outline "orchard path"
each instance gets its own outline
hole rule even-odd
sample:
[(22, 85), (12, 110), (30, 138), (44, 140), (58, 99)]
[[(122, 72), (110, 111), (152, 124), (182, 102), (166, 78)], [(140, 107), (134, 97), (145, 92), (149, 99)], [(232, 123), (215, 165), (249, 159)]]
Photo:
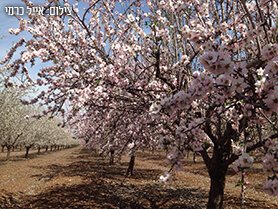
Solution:
[[(209, 178), (200, 157), (197, 157), (197, 163), (192, 163), (192, 156), (184, 160), (184, 167), (182, 171), (173, 173), (173, 181), (166, 186), (160, 185), (157, 181), (160, 175), (170, 167), (165, 161), (165, 153), (161, 152), (152, 153), (148, 152), (138, 152), (136, 155), (134, 173), (132, 177), (125, 178), (125, 173), (128, 166), (129, 157), (123, 156), (121, 166), (112, 165), (108, 165), (108, 159), (104, 156), (100, 157), (96, 152), (82, 149), (80, 146), (78, 147), (30, 156), (30, 159), (19, 158), (15, 158), (10, 161), (0, 161), (0, 209), (4, 209), (39, 208), (43, 209), (50, 208), (84, 208), (88, 209), (111, 208), (125, 209), (154, 208), (164, 209), (171, 208), (175, 209), (182, 208), (205, 208), (208, 196), (209, 184)], [(255, 169), (250, 174), (249, 180), (252, 182), (246, 191), (246, 199), (245, 208), (268, 208), (273, 209), (278, 207), (277, 197), (271, 197), (264, 193), (261, 188), (261, 184), (264, 178), (263, 174), (258, 171), (259, 164), (255, 164)], [(239, 177), (230, 170), (227, 176), (227, 182), (225, 192), (225, 199), (224, 203), (225, 207), (235, 209), (240, 208), (240, 188), (234, 186)]]
[[(35, 155), (35, 157), (32, 157), (33, 153), (29, 156), (32, 159), (18, 158), (13, 158), (13, 154), (19, 155), (17, 153), (11, 153), (11, 160), (7, 161), (0, 161), (0, 195), (2, 190), (8, 191), (15, 194), (20, 193), (30, 195), (34, 195), (40, 192), (50, 184), (53, 182), (46, 183), (44, 179), (37, 179), (33, 177), (38, 176), (44, 176), (44, 168), (50, 165), (61, 165), (65, 166), (70, 164), (72, 162), (71, 159), (76, 152), (78, 154), (81, 148), (82, 147), (74, 147), (74, 148), (59, 150), (51, 152), (43, 152), (39, 155)], [(24, 155), (24, 151), (20, 154)], [(48, 177), (51, 178), (51, 176)]]

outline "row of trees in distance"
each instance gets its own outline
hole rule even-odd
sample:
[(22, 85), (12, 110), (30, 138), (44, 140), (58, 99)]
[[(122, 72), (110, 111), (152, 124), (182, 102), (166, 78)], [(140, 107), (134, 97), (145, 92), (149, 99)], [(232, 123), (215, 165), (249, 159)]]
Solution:
[[(248, 153), (262, 147), (265, 151), (263, 160), (264, 170), (270, 174), (264, 185), (264, 189), (271, 195), (278, 195), (277, 165), (278, 111), (278, 21), (278, 0), (234, 0), (95, 0), (89, 1), (47, 0), (44, 5), (46, 10), (51, 6), (73, 7), (72, 15), (46, 15), (29, 14), (28, 19), (19, 18), (19, 28), (10, 28), (10, 33), (16, 35), (28, 31), (32, 38), (23, 38), (15, 44), (1, 63), (8, 64), (9, 73), (6, 77), (6, 85), (12, 86), (11, 79), (16, 75), (24, 75), (29, 83), (48, 87), (48, 91), (43, 91), (28, 103), (42, 103), (49, 105), (47, 111), (61, 113), (88, 147), (97, 147), (118, 157), (127, 152), (134, 156), (136, 150), (148, 146), (157, 149), (167, 143), (171, 151), (166, 158), (175, 168), (179, 169), (186, 150), (190, 149), (200, 153), (206, 165), (211, 181), (209, 197), (207, 208), (222, 208), (226, 175), (229, 166), (233, 164), (236, 171), (242, 176), (251, 167), (253, 159)], [(39, 78), (33, 82), (29, 75), (28, 64), (35, 65), (39, 62), (48, 63), (48, 67), (42, 68), (38, 74)], [(16, 50), (21, 50), (21, 57), (11, 62)], [(66, 101), (72, 106), (69, 112), (64, 109)], [(30, 1), (22, 0), (29, 7), (37, 6)]]
[(26, 149), (25, 157), (27, 157), (30, 149), (33, 148), (37, 148), (39, 153), (41, 148), (50, 149), (54, 147), (70, 146), (77, 145), (78, 141), (73, 138), (73, 133), (68, 128), (61, 128), (62, 120), (57, 117), (49, 118), (51, 117), (39, 117), (43, 110), (35, 105), (23, 105), (21, 101), (23, 97), (26, 97), (30, 89), (10, 88), (5, 87), (2, 79), (0, 90), (0, 144), (2, 148), (2, 152), (7, 148), (7, 159), (9, 159), (11, 151), (16, 147), (18, 147)]

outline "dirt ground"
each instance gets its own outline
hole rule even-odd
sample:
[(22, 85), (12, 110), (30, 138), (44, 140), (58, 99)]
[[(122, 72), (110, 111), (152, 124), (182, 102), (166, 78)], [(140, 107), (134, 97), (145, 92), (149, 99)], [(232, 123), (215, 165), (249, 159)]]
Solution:
[[(108, 158), (104, 156), (98, 156), (98, 154), (90, 150), (85, 150), (80, 147), (45, 153), (38, 155), (33, 150), (28, 159), (23, 159), (24, 152), (12, 152), (10, 161), (4, 161), (5, 157), (5, 153), (0, 153), (0, 208), (3, 209), (39, 208), (43, 209), (50, 208), (55, 208), (116, 209), (143, 209), (147, 208), (166, 209), (183, 209), (190, 208), (194, 209), (205, 208), (208, 197), (209, 185), (209, 178), (204, 165), (199, 157), (197, 157), (197, 163), (192, 163), (192, 156), (184, 160), (184, 170), (173, 173), (173, 181), (166, 185), (160, 185), (157, 181), (160, 175), (171, 168), (165, 161), (165, 153), (161, 152), (152, 153), (148, 151), (136, 153), (134, 175), (130, 177), (125, 178), (125, 173), (128, 166), (129, 157), (123, 157), (121, 165), (108, 165)], [(255, 163), (254, 167), (247, 176), (247, 180), (251, 182), (246, 191), (246, 197), (245, 208), (256, 208), (260, 209), (269, 208), (278, 208), (278, 198), (269, 196), (262, 190), (262, 183), (267, 176), (261, 170), (261, 163)], [(230, 169), (228, 173), (225, 194), (224, 208), (240, 208), (240, 188), (234, 185), (241, 178)]]

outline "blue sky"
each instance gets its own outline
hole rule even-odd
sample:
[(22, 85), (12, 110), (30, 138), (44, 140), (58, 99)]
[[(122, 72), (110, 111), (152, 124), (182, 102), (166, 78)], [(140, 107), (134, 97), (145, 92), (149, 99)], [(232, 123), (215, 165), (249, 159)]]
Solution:
[[(24, 37), (28, 40), (30, 37), (29, 33), (25, 32), (21, 33), (18, 35), (11, 35), (9, 34), (9, 30), (10, 28), (14, 28), (14, 29), (19, 27), (19, 23), (16, 17), (8, 15), (6, 11), (5, 7), (24, 7), (25, 9), (25, 15), (21, 17), (24, 17), (28, 18), (26, 14), (27, 10), (24, 3), (20, 0), (0, 0), (0, 37), (6, 36), (4, 38), (0, 39), (0, 48), (1, 46), (0, 55), (0, 60), (4, 60), (4, 58), (9, 50), (10, 50), (12, 46), (20, 40), (20, 38)], [(29, 72), (32, 79), (36, 79), (38, 71), (44, 66), (48, 66), (51, 64), (47, 63), (41, 63), (37, 60), (35, 66), (31, 68), (27, 65), (28, 69), (29, 67)], [(45, 1), (46, 0), (30, 0), (34, 3), (39, 5), (43, 5)], [(25, 48), (23, 47), (22, 47), (17, 50), (17, 52), (12, 60), (17, 59), (15, 58), (20, 58), (20, 56), (19, 52)], [(86, 7), (87, 3), (83, 2), (79, 2), (79, 11), (83, 11), (84, 10), (80, 8)], [(76, 1), (74, 0), (69, 0), (69, 3), (72, 4)], [(116, 6), (120, 7), (122, 6), (118, 5)]]
[[(6, 11), (5, 7), (24, 7), (24, 15), (20, 17), (22, 17), (27, 19), (27, 14), (26, 16), (27, 9), (24, 3), (20, 0), (0, 0), (0, 39), (0, 48), (1, 46), (0, 55), (0, 60), (4, 60), (4, 59), (6, 55), (10, 50), (14, 44), (18, 42), (24, 36), (27, 40), (31, 38), (30, 34), (27, 32), (20, 33), (19, 35), (13, 35), (9, 34), (9, 29), (12, 28), (14, 29), (19, 27), (19, 22), (17, 18), (13, 16), (8, 15)], [(34, 80), (35, 80), (39, 77), (37, 75), (40, 70), (43, 67), (47, 66), (51, 66), (51, 63), (42, 63), (38, 60), (36, 60), (36, 64), (31, 69), (30, 64), (26, 64), (26, 66), (29, 70), (30, 77)], [(25, 48), (24, 47), (20, 47), (16, 52), (13, 57), (12, 61), (16, 59), (20, 58), (20, 51), (25, 50)], [(45, 1), (45, 0), (31, 0), (34, 4), (43, 5)], [(38, 87), (38, 91), (47, 90), (47, 87), (42, 86)], [(86, 3), (80, 2), (79, 4), (79, 8), (86, 7)], [(74, 0), (69, 0), (69, 3), (72, 4), (76, 1)], [(30, 96), (36, 96), (36, 92), (35, 94), (30, 94)], [(0, 67), (2, 67), (1, 64)]]
[[(27, 18), (26, 11), (27, 13), (27, 9), (24, 3), (20, 0), (0, 0), (0, 38), (3, 37), (0, 41), (0, 48), (1, 46), (0, 55), (0, 60), (4, 60), (5, 56), (15, 43), (17, 43), (24, 36), (27, 40), (31, 38), (30, 34), (26, 32), (21, 33), (18, 35), (13, 35), (9, 34), (9, 29), (12, 28), (14, 29), (19, 27), (19, 22), (16, 17), (8, 15), (6, 11), (5, 7), (24, 7), (25, 11), (25, 15), (24, 15), (20, 17)], [(51, 65), (51, 63), (42, 63), (38, 60), (36, 60), (36, 65), (31, 68), (29, 64), (26, 64), (26, 66), (29, 70), (29, 73), (32, 79), (35, 80), (38, 78), (37, 74), (40, 70), (42, 67)], [(12, 60), (12, 61), (16, 59), (20, 58), (20, 51), (25, 50), (24, 47), (20, 47), (15, 54)], [(87, 2), (79, 2), (78, 8), (79, 7), (79, 12), (83, 12), (83, 8), (87, 6)], [(43, 5), (45, 1), (46, 0), (30, 0), (34, 3), (39, 5)], [(119, 9), (119, 11), (123, 10), (119, 4), (115, 7)], [(46, 87), (39, 87), (39, 90), (46, 90)], [(69, 0), (69, 3), (72, 4), (76, 1), (74, 0)], [(1, 64), (0, 67), (2, 67)], [(150, 29), (145, 29), (148, 30)]]
[[(15, 43), (17, 43), (20, 39), (20, 38), (24, 37), (28, 40), (30, 37), (29, 33), (25, 32), (21, 33), (18, 35), (10, 35), (9, 33), (9, 29), (12, 28), (17, 28), (19, 27), (19, 23), (16, 17), (8, 15), (6, 11), (5, 7), (24, 7), (25, 11), (25, 15), (21, 16), (22, 17), (27, 17), (26, 13), (27, 9), (24, 3), (20, 0), (0, 0), (0, 37), (6, 36), (4, 38), (0, 39), (0, 48), (1, 46), (0, 55), (0, 60), (4, 60), (5, 57), (7, 53)], [(29, 70), (30, 75), (32, 79), (36, 79), (37, 75), (37, 72), (44, 66), (50, 65), (48, 64), (44, 64), (37, 61), (35, 66)], [(13, 60), (20, 57), (20, 53), (19, 55), (20, 50), (24, 50), (23, 46), (16, 51), (15, 55)], [(39, 5), (43, 5), (45, 1), (43, 0), (30, 0), (34, 3)], [(84, 3), (80, 2), (79, 5), (80, 7), (84, 6)], [(71, 4), (75, 2), (74, 0), (68, 0)], [(28, 64), (27, 67), (29, 68)]]
[[(12, 28), (14, 29), (19, 27), (19, 23), (16, 17), (9, 15), (6, 11), (5, 7), (24, 7), (24, 15), (20, 17), (24, 17), (27, 19), (27, 14), (26, 16), (27, 9), (24, 3), (20, 0), (0, 0), (0, 37), (4, 37), (0, 40), (0, 48), (1, 46), (0, 55), (0, 60), (4, 60), (4, 59), (6, 55), (13, 45), (19, 41), (22, 37), (24, 37), (28, 40), (31, 36), (26, 32), (21, 33), (18, 35), (13, 35), (9, 34), (9, 29)], [(30, 69), (30, 65), (25, 65), (29, 68), (29, 72), (32, 79), (36, 79), (37, 78), (37, 74), (40, 69), (45, 66), (49, 66), (51, 64), (47, 63), (40, 63), (37, 59), (36, 64), (36, 65), (31, 68)], [(25, 49), (22, 47), (17, 50), (12, 60), (14, 60), (20, 58), (20, 51)], [(43, 5), (45, 1), (43, 0), (32, 0), (32, 2), (39, 5)], [(75, 1), (71, 0), (69, 2), (73, 3)]]
[[(19, 38), (25, 37), (27, 38), (31, 36), (26, 32), (22, 32), (24, 33), (17, 35), (13, 35), (9, 34), (9, 30), (10, 28), (14, 28), (14, 29), (19, 27), (19, 23), (16, 17), (8, 15), (6, 11), (5, 7), (24, 7), (25, 11), (25, 13), (22, 17), (26, 17), (27, 19), (26, 11), (26, 7), (24, 3), (20, 0), (0, 0), (0, 37), (4, 37), (0, 40), (0, 48), (1, 46), (0, 55), (0, 60), (4, 60), (5, 57), (7, 53), (15, 43), (16, 43), (21, 39)], [(38, 70), (39, 69), (43, 66), (40, 64), (30, 69), (30, 75), (32, 79), (36, 79)], [(19, 48), (15, 54), (14, 58), (11, 60), (13, 60), (20, 57), (20, 49), (25, 49), (22, 47), (20, 48)], [(33, 0), (34, 3), (37, 3), (43, 5), (44, 1), (42, 0)], [(27, 67), (29, 67), (28, 64)]]
[(9, 28), (16, 28), (19, 26), (18, 21), (14, 16), (10, 16), (6, 13), (5, 8), (7, 6), (19, 6), (17, 7), (24, 6), (24, 4), (20, 1), (22, 0), (1, 0), (0, 3), (0, 37), (6, 35), (6, 37), (0, 40), (0, 44), (1, 48), (0, 53), (0, 60), (3, 60), (7, 52), (13, 45), (13, 44), (17, 42), (20, 38), (19, 36), (13, 36), (9, 34)]

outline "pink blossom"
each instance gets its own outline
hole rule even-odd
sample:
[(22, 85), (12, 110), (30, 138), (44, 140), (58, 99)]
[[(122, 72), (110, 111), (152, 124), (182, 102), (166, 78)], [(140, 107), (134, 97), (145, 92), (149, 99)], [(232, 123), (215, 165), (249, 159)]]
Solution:
[(179, 161), (175, 163), (174, 168), (174, 169), (179, 170), (179, 171), (183, 169), (183, 164)]
[(167, 154), (167, 161), (170, 163), (174, 163), (175, 162), (177, 157), (176, 156), (174, 152), (171, 152)]
[(270, 170), (276, 167), (277, 165), (277, 160), (273, 155), (267, 154), (262, 158), (262, 160), (263, 164), (266, 169), (269, 170)]
[(130, 149), (134, 148), (135, 144), (133, 141), (132, 143), (130, 143), (127, 145), (129, 149)]
[(268, 96), (266, 100), (265, 98), (265, 101), (267, 105), (272, 111), (277, 112), (278, 112), (278, 86), (275, 86), (273, 90), (271, 90), (268, 92)]
[(204, 67), (207, 70), (216, 75), (222, 74), (225, 73), (230, 73), (233, 69), (233, 63), (230, 59), (228, 54), (224, 52), (216, 52), (210, 51), (202, 56), (200, 60), (200, 62)]
[(235, 162), (233, 165), (233, 169), (238, 173), (238, 171), (241, 175), (243, 173), (239, 172), (242, 171), (246, 169), (247, 168), (251, 168), (253, 164), (254, 159), (252, 159), (254, 158), (248, 155), (250, 154), (243, 152)]
[(190, 143), (191, 146), (194, 152), (202, 151), (203, 149), (203, 142), (199, 140), (195, 141), (194, 141)]
[(274, 180), (268, 179), (270, 180), (266, 180), (263, 186), (264, 190), (270, 195), (274, 196), (278, 195), (278, 180)]
[(154, 115), (158, 114), (161, 109), (161, 105), (156, 103), (153, 103), (150, 107), (149, 112)]
[(262, 58), (266, 60), (270, 60), (274, 57), (278, 55), (278, 44), (270, 44), (265, 46), (264, 46), (262, 50)]

